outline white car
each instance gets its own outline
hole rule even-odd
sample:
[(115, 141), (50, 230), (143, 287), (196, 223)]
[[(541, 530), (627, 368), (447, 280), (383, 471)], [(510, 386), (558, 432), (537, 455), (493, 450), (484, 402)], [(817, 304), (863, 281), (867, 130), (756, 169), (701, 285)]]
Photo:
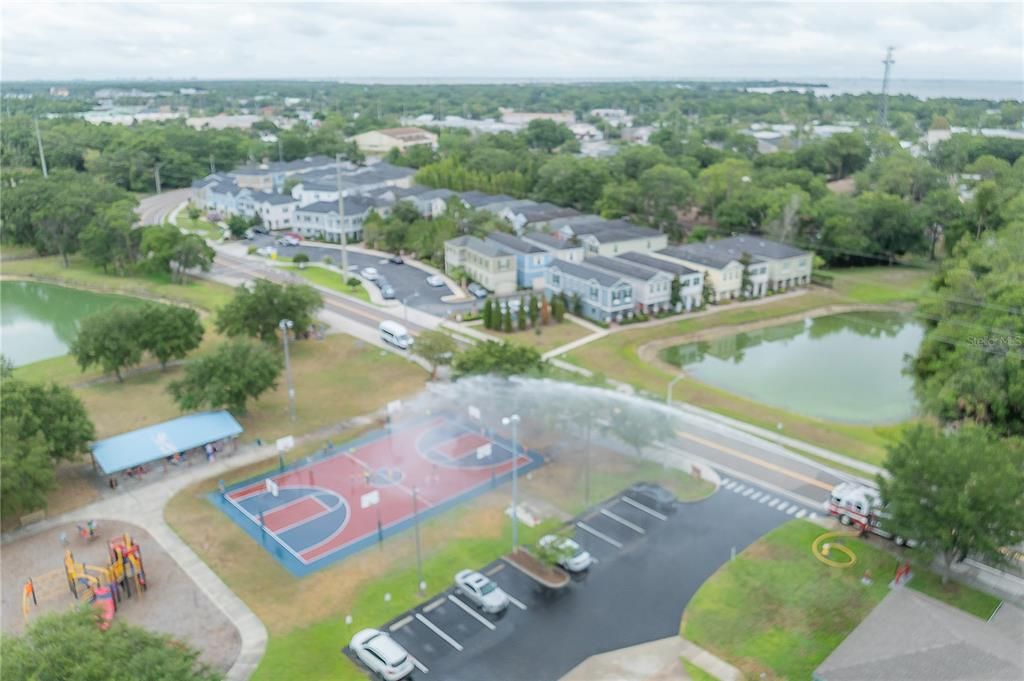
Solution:
[(492, 613), (500, 613), (508, 607), (510, 601), (506, 593), (491, 580), (479, 572), (467, 569), (461, 571), (455, 575), (456, 590), (485, 612)]
[(561, 567), (570, 572), (581, 572), (587, 570), (593, 563), (593, 557), (572, 538), (556, 535), (546, 535), (539, 540), (538, 545), (545, 548), (555, 548), (565, 555), (557, 561)]
[(369, 628), (360, 631), (351, 638), (350, 647), (360, 660), (374, 673), (378, 675), (386, 681), (397, 681), (409, 677), (414, 670), (414, 666), (408, 653), (387, 634), (376, 629)]
[(277, 253), (276, 247), (268, 246), (263, 246), (256, 250), (257, 255), (265, 257), (271, 257)]
[(363, 278), (369, 281), (375, 281), (380, 277), (379, 273), (377, 269), (373, 267), (366, 267), (361, 270), (360, 274)]
[(440, 275), (430, 275), (426, 280), (427, 284), (432, 287), (442, 287), (446, 284), (443, 279)]

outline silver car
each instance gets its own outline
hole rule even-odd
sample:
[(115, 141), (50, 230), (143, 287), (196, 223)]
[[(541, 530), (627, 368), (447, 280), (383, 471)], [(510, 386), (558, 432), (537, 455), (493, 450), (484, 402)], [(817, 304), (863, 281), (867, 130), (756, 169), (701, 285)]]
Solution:
[(588, 569), (593, 563), (593, 557), (572, 538), (556, 535), (546, 535), (537, 542), (540, 547), (556, 549), (561, 555), (557, 563), (568, 572), (582, 572)]
[(360, 660), (374, 673), (378, 675), (386, 681), (397, 681), (409, 677), (415, 668), (410, 657), (406, 651), (387, 634), (375, 629), (369, 628), (360, 631), (351, 638), (350, 647)]
[(379, 278), (379, 274), (377, 269), (373, 267), (366, 267), (361, 270), (360, 274), (363, 278), (369, 281), (375, 281)]
[(459, 572), (455, 575), (456, 590), (485, 612), (490, 613), (501, 613), (508, 607), (510, 601), (506, 593), (491, 580), (479, 572), (467, 569)]

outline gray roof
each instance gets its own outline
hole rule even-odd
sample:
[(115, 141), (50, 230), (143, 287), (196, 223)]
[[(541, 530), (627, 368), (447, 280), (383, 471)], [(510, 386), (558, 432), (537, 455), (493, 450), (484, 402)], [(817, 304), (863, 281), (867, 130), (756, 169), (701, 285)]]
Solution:
[(989, 623), (908, 588), (897, 588), (886, 596), (813, 673), (815, 681), (890, 681), (895, 678), (937, 681), (1004, 681), (1024, 678), (1024, 665), (1019, 646), (1020, 631), (1007, 631), (993, 622)]
[[(727, 266), (730, 262), (737, 261), (742, 257), (743, 252), (739, 252), (732, 249), (724, 249), (717, 246), (714, 241), (707, 243), (696, 243), (675, 247), (668, 247), (657, 252), (668, 257), (697, 263), (717, 269)], [(761, 261), (761, 259), (754, 256), (751, 261)]]
[(602, 243), (657, 236), (659, 232), (650, 228), (639, 226), (625, 220), (618, 219), (612, 220), (605, 219), (598, 216), (591, 216), (587, 219), (566, 221), (558, 220), (554, 223), (558, 226), (568, 225), (574, 234), (579, 236), (588, 235), (593, 235)]
[(443, 188), (420, 192), (416, 197), (418, 199), (427, 201), (439, 198), (446, 200), (455, 195), (456, 192)]
[(263, 164), (250, 164), (239, 167), (230, 172), (234, 175), (262, 175), (286, 172), (299, 172), (328, 165), (332, 165), (336, 162), (325, 156), (314, 156), (287, 162), (270, 162)]
[(530, 243), (522, 239), (511, 234), (496, 231), (487, 235), (487, 239), (495, 242), (513, 251), (524, 253), (545, 253), (547, 251), (539, 246)]
[(667, 274), (658, 270), (617, 258), (601, 256), (593, 256), (585, 259), (584, 263), (602, 269), (636, 279), (646, 281)]
[(588, 280), (592, 279), (604, 286), (611, 286), (623, 281), (622, 277), (617, 274), (610, 273), (605, 270), (583, 264), (578, 264), (560, 260), (552, 261), (550, 268), (556, 268), (565, 273), (584, 280)]
[(274, 205), (280, 205), (298, 202), (291, 195), (285, 194), (262, 192), (252, 192), (252, 198), (254, 202), (261, 203), (265, 202)]
[[(359, 215), (386, 204), (370, 197), (360, 196), (346, 196), (344, 199), (345, 216)], [(337, 213), (338, 207), (337, 201), (319, 201), (297, 208), (296, 212), (328, 214), (333, 213)]]
[(580, 213), (574, 209), (560, 206), (545, 202), (534, 205), (526, 205), (515, 208), (514, 212), (522, 216), (526, 219), (526, 223), (548, 221), (560, 218), (565, 218), (580, 215)]
[(457, 193), (461, 198), (469, 207), (478, 208), (495, 203), (500, 203), (514, 200), (514, 198), (506, 195), (491, 195), (476, 190)]
[(514, 255), (506, 250), (498, 244), (490, 241), (484, 241), (474, 236), (468, 235), (449, 240), (446, 244), (452, 244), (464, 247), (477, 253), (490, 257), (499, 257), (506, 256), (510, 257)]
[(618, 259), (624, 259), (642, 265), (678, 276), (685, 276), (698, 273), (697, 271), (678, 263), (662, 259), (648, 254), (636, 252), (629, 252), (617, 256)]
[(526, 241), (537, 244), (546, 249), (551, 250), (562, 250), (578, 248), (583, 248), (580, 246), (576, 246), (565, 240), (544, 232), (526, 232), (521, 238)]
[(715, 244), (723, 248), (731, 248), (741, 252), (747, 252), (753, 255), (771, 259), (779, 259), (797, 257), (810, 254), (809, 252), (786, 244), (770, 240), (760, 236), (745, 234), (741, 234), (732, 237), (716, 240)]
[(644, 228), (630, 226), (625, 228), (616, 228), (608, 229), (597, 232), (581, 235), (591, 237), (595, 239), (600, 243), (614, 243), (656, 236), (660, 233), (650, 229), (653, 234)]
[(203, 178), (192, 181), (191, 186), (193, 188), (200, 188), (219, 183), (227, 179), (224, 175), (218, 174), (211, 174)]

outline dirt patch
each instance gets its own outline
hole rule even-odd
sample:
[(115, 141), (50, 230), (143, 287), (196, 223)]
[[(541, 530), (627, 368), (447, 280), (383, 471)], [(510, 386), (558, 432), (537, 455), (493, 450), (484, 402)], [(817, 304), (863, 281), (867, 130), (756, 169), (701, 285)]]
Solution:
[[(141, 548), (149, 588), (144, 594), (121, 602), (116, 617), (151, 630), (169, 634), (199, 650), (203, 661), (218, 669), (227, 671), (240, 652), (240, 637), (238, 631), (226, 616), (196, 585), (191, 578), (144, 529), (125, 523), (101, 520), (99, 537), (90, 544), (78, 539), (75, 525), (62, 526), (2, 545), (3, 569), (0, 581), (0, 612), (4, 633), (20, 633), (25, 627), (21, 597), (24, 580), (30, 576), (37, 580), (40, 604), (31, 610), (29, 620), (44, 612), (57, 612), (72, 607), (76, 602), (63, 583), (63, 549), (60, 534), (65, 533), (77, 562), (100, 565), (106, 564), (106, 541), (128, 532)], [(61, 578), (52, 582), (58, 587), (44, 594), (42, 574), (58, 571)]]

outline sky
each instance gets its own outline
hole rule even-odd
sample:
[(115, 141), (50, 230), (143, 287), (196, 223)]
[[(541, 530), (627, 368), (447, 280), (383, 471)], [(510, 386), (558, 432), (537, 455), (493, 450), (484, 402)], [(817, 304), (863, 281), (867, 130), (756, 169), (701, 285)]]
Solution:
[(6, 1), (0, 7), (0, 80), (80, 79), (342, 79), (617, 79), (880, 77), (886, 45), (895, 46), (894, 79), (1024, 80), (1024, 2), (745, 2), (684, 3), (618, 2), (435, 2), (317, 3), (205, 2), (143, 3)]

